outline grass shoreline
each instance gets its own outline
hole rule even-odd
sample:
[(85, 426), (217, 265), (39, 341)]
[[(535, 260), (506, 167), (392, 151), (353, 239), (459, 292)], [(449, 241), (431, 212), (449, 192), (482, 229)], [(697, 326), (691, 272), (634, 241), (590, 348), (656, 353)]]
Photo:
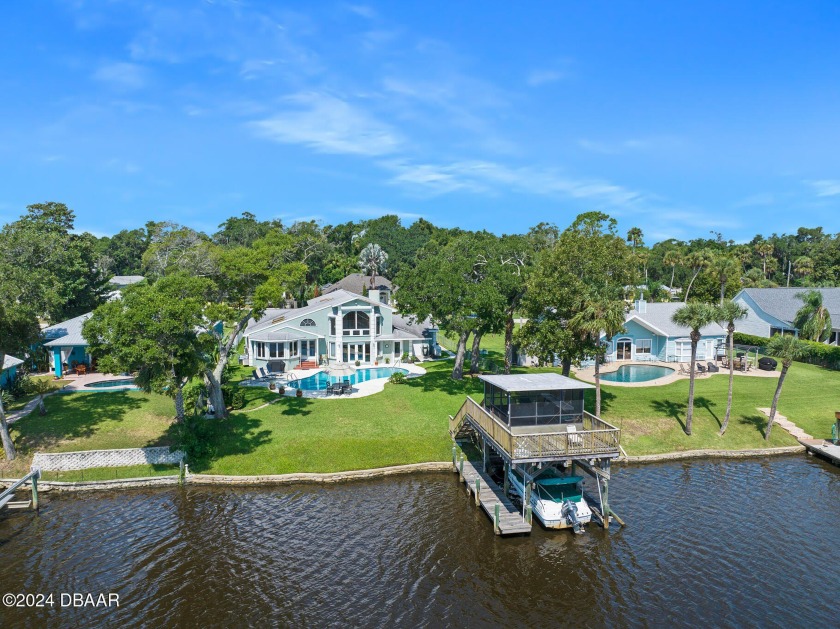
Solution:
[[(206, 460), (190, 463), (191, 472), (229, 476), (259, 476), (298, 473), (330, 473), (451, 460), (451, 442), (448, 432), (448, 415), (455, 413), (467, 395), (481, 396), (481, 382), (467, 377), (460, 383), (450, 380), (451, 361), (427, 363), (428, 374), (401, 385), (386, 384), (383, 392), (365, 398), (326, 401), (306, 398), (281, 398), (265, 389), (254, 390), (243, 410), (232, 412), (230, 419), (212, 424), (213, 455)], [(688, 386), (687, 380), (657, 387), (628, 388), (603, 386), (603, 418), (622, 429), (622, 445), (630, 457), (704, 450), (747, 451), (766, 447), (781, 448), (798, 445), (782, 428), (775, 428), (768, 444), (761, 433), (767, 419), (755, 409), (769, 405), (777, 380), (736, 378), (732, 419), (726, 436), (716, 435), (725, 409), (727, 378), (723, 374), (697, 381), (694, 435), (688, 438), (682, 430)], [(27, 470), (31, 453), (171, 445), (172, 401), (166, 397), (135, 392), (109, 392), (47, 397), (48, 415), (33, 413), (10, 427), (22, 456), (11, 464), (0, 459), (0, 477), (11, 477)], [(780, 403), (780, 412), (816, 437), (830, 430), (840, 374), (807, 364), (792, 367)], [(276, 403), (254, 410), (270, 399)]]

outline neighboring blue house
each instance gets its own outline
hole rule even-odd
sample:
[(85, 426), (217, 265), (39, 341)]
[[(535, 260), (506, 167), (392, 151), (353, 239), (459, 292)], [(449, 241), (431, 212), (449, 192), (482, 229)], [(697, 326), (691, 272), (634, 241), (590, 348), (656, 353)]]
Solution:
[(304, 308), (268, 309), (260, 320), (250, 322), (244, 333), (247, 361), (250, 366), (261, 367), (281, 363), (286, 370), (299, 366), (301, 362), (318, 363), (325, 357), (332, 361), (369, 364), (387, 359), (392, 363), (407, 353), (421, 359), (438, 354), (437, 328), (427, 323), (414, 324), (397, 314), (392, 306), (385, 303), (377, 290), (371, 290), (367, 297), (341, 289), (310, 300)]
[[(635, 302), (634, 309), (626, 313), (625, 332), (616, 335), (607, 345), (607, 359), (614, 361), (641, 361), (690, 362), (691, 350), (690, 329), (673, 323), (671, 319), (674, 313), (685, 304), (677, 302), (661, 303), (647, 303), (643, 298)], [(724, 346), (727, 334), (725, 329), (716, 322), (701, 329), (701, 339), (698, 345), (697, 359), (705, 361), (714, 360), (718, 353), (718, 348)]]
[(5, 387), (7, 383), (15, 378), (18, 366), (25, 361), (10, 355), (5, 355), (2, 367), (0, 370), (0, 387)]
[(90, 318), (93, 313), (87, 313), (45, 328), (42, 331), (44, 340), (43, 344), (50, 354), (50, 364), (55, 376), (60, 377), (69, 370), (80, 364), (90, 365), (91, 357), (87, 352), (88, 344), (82, 335), (82, 325)]
[(736, 322), (736, 331), (748, 334), (768, 338), (776, 334), (791, 333), (799, 333), (793, 322), (797, 313), (804, 305), (798, 294), (811, 290), (816, 290), (822, 293), (824, 304), (832, 320), (832, 333), (827, 342), (833, 345), (840, 345), (840, 288), (751, 288), (743, 289), (732, 299), (747, 310), (747, 317)]

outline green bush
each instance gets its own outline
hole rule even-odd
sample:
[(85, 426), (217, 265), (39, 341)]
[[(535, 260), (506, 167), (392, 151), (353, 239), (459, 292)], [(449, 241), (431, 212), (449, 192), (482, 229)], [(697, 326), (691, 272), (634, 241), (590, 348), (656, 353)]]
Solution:
[(226, 405), (235, 410), (241, 410), (245, 405), (245, 397), (244, 392), (237, 384), (227, 384), (222, 386), (223, 397)]
[[(797, 362), (813, 364), (835, 370), (840, 370), (840, 347), (812, 341), (802, 340), (808, 347), (808, 355)], [(769, 339), (765, 338), (736, 332), (733, 337), (735, 344), (758, 346), (761, 353), (766, 353), (765, 348), (766, 344)]]
[(204, 385), (198, 382), (192, 382), (184, 386), (183, 393), (185, 412), (190, 415), (195, 415), (204, 414), (205, 409), (197, 407), (200, 398), (204, 392)]
[(393, 384), (404, 384), (406, 381), (406, 374), (402, 372), (395, 372), (389, 377), (389, 382)]
[(216, 452), (215, 426), (218, 423), (203, 416), (186, 416), (183, 423), (173, 425), (174, 443), (170, 450), (175, 451), (181, 449), (186, 453), (188, 462), (205, 461), (213, 457)]

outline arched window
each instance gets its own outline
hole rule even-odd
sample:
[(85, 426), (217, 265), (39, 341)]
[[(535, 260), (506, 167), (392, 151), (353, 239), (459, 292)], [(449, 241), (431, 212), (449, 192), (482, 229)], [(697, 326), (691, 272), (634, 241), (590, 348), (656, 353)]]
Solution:
[(369, 315), (363, 312), (349, 312), (343, 316), (343, 330), (367, 330), (370, 326)]
[(308, 318), (301, 321), (300, 326), (301, 327), (315, 327), (316, 325), (315, 321), (312, 319)]

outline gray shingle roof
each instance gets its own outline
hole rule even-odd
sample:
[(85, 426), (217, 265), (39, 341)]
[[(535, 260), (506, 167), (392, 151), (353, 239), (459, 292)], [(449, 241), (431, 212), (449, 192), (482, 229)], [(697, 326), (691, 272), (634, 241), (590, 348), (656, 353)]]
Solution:
[(395, 332), (401, 331), (415, 337), (423, 338), (425, 330), (435, 327), (430, 320), (412, 323), (408, 318), (394, 313), (392, 320), (393, 327)]
[(128, 276), (114, 276), (109, 280), (109, 284), (116, 286), (126, 286), (134, 284), (144, 280), (145, 276), (133, 275)]
[[(338, 281), (323, 288), (324, 294), (328, 294), (338, 290), (343, 290), (355, 293), (361, 294), (365, 286), (370, 287), (371, 276), (358, 273), (352, 273)], [(381, 276), (376, 276), (375, 288), (393, 290), (393, 285), (389, 280)]]
[[(643, 324), (646, 323), (653, 328), (662, 332), (669, 337), (687, 337), (690, 333), (690, 329), (673, 323), (672, 318), (673, 314), (686, 304), (679, 302), (670, 302), (666, 303), (646, 303), (646, 312), (640, 313), (634, 309), (628, 312), (626, 316), (627, 321), (634, 319)], [(726, 331), (718, 323), (714, 323), (701, 329), (701, 334), (705, 336), (713, 336), (726, 335)]]
[(840, 328), (840, 288), (817, 288), (813, 289), (799, 287), (795, 288), (753, 288), (743, 289), (741, 293), (746, 293), (766, 314), (792, 325), (798, 311), (803, 305), (802, 300), (795, 295), (811, 290), (816, 290), (822, 293), (824, 305), (830, 314), (832, 322), (832, 327), (836, 329)]
[(14, 367), (23, 363), (23, 360), (10, 355), (5, 355), (1, 371), (5, 371), (7, 369)]
[(337, 306), (344, 302), (355, 300), (361, 300), (373, 305), (383, 308), (391, 308), (390, 306), (346, 290), (336, 290), (336, 291), (310, 300), (307, 306), (301, 308), (287, 309), (267, 309), (265, 314), (257, 321), (251, 320), (244, 333), (248, 335), (281, 322), (273, 322), (282, 316), (287, 320), (293, 317), (299, 317), (328, 307)]
[(43, 329), (42, 333), (46, 341), (44, 346), (87, 346), (87, 342), (82, 335), (82, 326), (92, 315), (92, 313), (87, 313), (74, 318), (48, 327)]
[(533, 374), (493, 375), (479, 375), (480, 379), (507, 392), (527, 392), (561, 390), (594, 389), (593, 385), (586, 383), (554, 373), (535, 373)]

